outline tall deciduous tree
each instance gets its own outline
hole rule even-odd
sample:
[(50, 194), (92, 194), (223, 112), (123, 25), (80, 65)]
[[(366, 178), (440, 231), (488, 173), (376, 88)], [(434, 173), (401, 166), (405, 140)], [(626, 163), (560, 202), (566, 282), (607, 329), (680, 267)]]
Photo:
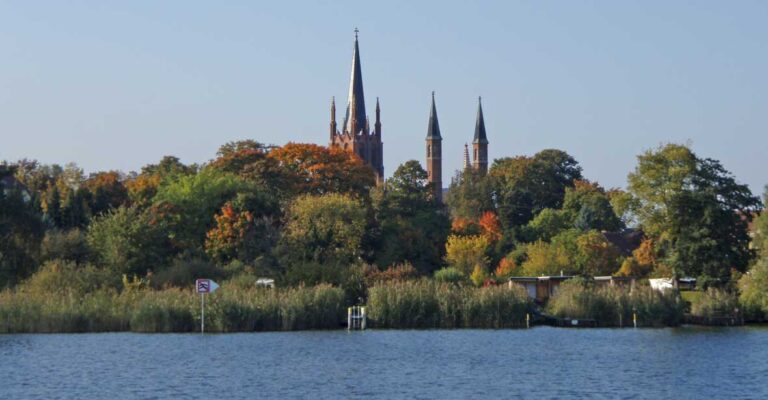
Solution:
[(0, 163), (0, 287), (9, 286), (26, 277), (33, 272), (36, 266), (36, 257), (43, 234), (43, 227), (41, 217), (25, 188), (12, 177), (16, 169)]
[(490, 172), (493, 179), (499, 216), (503, 227), (508, 230), (525, 225), (540, 212), (547, 208), (558, 209), (562, 206), (566, 188), (574, 186), (574, 180), (582, 179), (581, 168), (573, 157), (562, 151), (553, 149), (541, 151), (532, 157), (524, 157), (504, 158), (495, 161)]
[(161, 215), (165, 218), (164, 222), (168, 225), (171, 238), (178, 247), (201, 251), (206, 233), (214, 223), (214, 215), (226, 202), (235, 198), (237, 194), (252, 190), (248, 183), (234, 175), (218, 171), (211, 168), (207, 168), (194, 175), (181, 175), (165, 180), (159, 188), (157, 194), (154, 198), (154, 206), (158, 207), (164, 211)]
[(674, 273), (701, 277), (704, 282), (714, 278), (721, 282), (729, 280), (731, 268), (744, 272), (752, 256), (749, 246), (747, 227), (754, 209), (759, 206), (759, 201), (750, 191), (747, 186), (736, 182), (732, 175), (716, 160), (699, 158), (685, 145), (668, 144), (657, 149), (648, 151), (638, 157), (638, 166), (629, 176), (629, 191), (636, 198), (638, 220), (644, 230), (655, 242), (663, 263), (671, 267)]
[(386, 183), (374, 202), (376, 217), (380, 227), (379, 245), (375, 252), (375, 261), (381, 268), (403, 263), (411, 263), (419, 272), (428, 273), (440, 267), (444, 247), (449, 228), (447, 213), (435, 198), (426, 173), (417, 161), (411, 160), (400, 166)]
[(86, 237), (89, 246), (99, 265), (119, 274), (131, 274), (142, 275), (148, 270), (156, 270), (165, 266), (166, 258), (169, 254), (170, 247), (167, 236), (162, 224), (155, 220), (148, 210), (141, 210), (136, 207), (127, 207), (123, 206), (95, 218), (89, 226)]
[(458, 173), (452, 180), (445, 198), (445, 201), (450, 211), (451, 216), (454, 220), (477, 221), (481, 217), (484, 212), (496, 210), (493, 200), (493, 193), (492, 180), (489, 176), (481, 174), (471, 168)]
[(289, 143), (268, 153), (269, 157), (277, 162), (282, 171), (282, 184), (286, 186), (288, 192), (294, 194), (311, 194), (320, 195), (330, 193), (350, 194), (361, 199), (367, 199), (369, 191), (376, 184), (373, 170), (362, 161), (359, 157), (352, 153), (336, 147), (330, 148), (313, 144), (305, 144)]
[(365, 208), (360, 202), (347, 195), (330, 193), (320, 196), (304, 195), (299, 197), (291, 204), (287, 213), (287, 221), (285, 225), (281, 242), (284, 252), (283, 260), (291, 267), (303, 261), (312, 261), (320, 264), (333, 263), (349, 263), (357, 261), (362, 253), (362, 243), (367, 222)]

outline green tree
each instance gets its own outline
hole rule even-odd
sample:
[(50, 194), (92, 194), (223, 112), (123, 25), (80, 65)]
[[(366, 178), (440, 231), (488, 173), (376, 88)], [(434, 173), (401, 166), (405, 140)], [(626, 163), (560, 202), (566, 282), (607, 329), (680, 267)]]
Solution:
[(768, 258), (763, 257), (746, 273), (739, 279), (738, 286), (740, 293), (739, 299), (744, 308), (745, 313), (751, 318), (759, 320), (765, 320), (768, 316)]
[[(752, 242), (753, 248), (757, 250), (759, 256), (763, 258), (768, 258), (768, 213), (764, 209), (759, 215), (754, 222), (753, 232), (754, 236)], [(768, 186), (767, 184), (763, 197), (763, 203), (768, 206)]]
[(440, 266), (449, 229), (449, 220), (445, 211), (434, 197), (432, 189), (427, 179), (427, 174), (416, 160), (411, 160), (400, 166), (386, 183), (374, 202), (376, 216), (380, 229), (379, 245), (375, 252), (375, 260), (377, 265), (384, 267), (410, 262), (419, 272), (430, 273)]
[(365, 209), (360, 202), (347, 195), (331, 193), (319, 196), (306, 195), (298, 197), (290, 206), (287, 213), (287, 218), (280, 244), (283, 248), (283, 260), (290, 268), (304, 261), (311, 261), (321, 264), (348, 263), (357, 262), (362, 252), (362, 242), (367, 222)]
[(170, 237), (180, 248), (198, 250), (202, 249), (206, 233), (214, 225), (214, 215), (226, 202), (235, 198), (238, 193), (246, 193), (256, 189), (236, 176), (207, 168), (194, 175), (178, 175), (164, 181), (154, 198), (155, 207), (161, 207), (165, 210), (163, 214), (169, 230)]
[(569, 212), (565, 210), (555, 210), (547, 207), (528, 223), (528, 227), (531, 233), (535, 236), (537, 240), (549, 241), (561, 232), (565, 230), (573, 228), (573, 215)]
[(581, 179), (581, 168), (571, 156), (560, 150), (549, 149), (541, 151), (532, 157), (501, 158), (495, 161), (489, 173), (493, 179), (499, 216), (503, 227), (508, 230), (525, 225), (545, 208), (560, 209), (563, 203), (566, 188), (573, 186), (574, 180)]
[(122, 206), (94, 219), (88, 228), (86, 238), (90, 249), (96, 260), (97, 264), (112, 271), (117, 274), (142, 275), (148, 270), (157, 270), (165, 266), (170, 246), (162, 224), (158, 224), (149, 210), (141, 210), (136, 207), (130, 207)]
[(566, 187), (563, 205), (563, 210), (567, 211), (573, 218), (572, 226), (584, 231), (592, 230), (607, 231), (616, 231), (623, 228), (623, 224), (614, 211), (609, 198), (604, 189), (597, 184), (582, 180), (574, 181), (574, 187)]
[(643, 229), (654, 241), (664, 265), (668, 266), (678, 275), (699, 276), (703, 283), (713, 279), (721, 283), (729, 280), (731, 269), (744, 272), (752, 256), (749, 246), (747, 227), (754, 209), (759, 206), (759, 201), (745, 185), (737, 183), (731, 174), (716, 160), (699, 158), (686, 146), (669, 144), (654, 150), (650, 150), (638, 157), (638, 165), (629, 178), (629, 191), (633, 196), (637, 205), (635, 212)]
[(16, 168), (0, 163), (0, 287), (10, 286), (30, 275), (36, 267), (36, 258), (44, 231), (41, 216), (24, 187), (13, 178)]
[(135, 175), (125, 181), (125, 186), (132, 204), (138, 205), (144, 207), (150, 206), (157, 191), (162, 182), (175, 179), (179, 177), (191, 175), (196, 173), (198, 168), (194, 165), (189, 166), (182, 163), (177, 157), (171, 156), (165, 156), (156, 164), (149, 164), (143, 167), (139, 175)]
[(483, 213), (489, 211), (495, 211), (495, 206), (493, 202), (492, 188), (492, 180), (489, 176), (478, 173), (476, 170), (470, 168), (460, 172), (452, 179), (445, 200), (452, 218), (456, 219), (458, 218), (475, 221), (479, 220)]

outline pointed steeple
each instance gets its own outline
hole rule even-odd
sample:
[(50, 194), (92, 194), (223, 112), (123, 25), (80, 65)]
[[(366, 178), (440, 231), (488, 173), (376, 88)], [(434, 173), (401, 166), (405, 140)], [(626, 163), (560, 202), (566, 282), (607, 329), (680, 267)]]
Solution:
[(352, 134), (356, 134), (366, 126), (366, 115), (360, 58), (359, 51), (358, 39), (357, 35), (359, 31), (355, 27), (355, 37), (352, 61), (352, 68), (350, 80), (348, 101), (347, 112), (344, 123), (344, 131)]
[(381, 120), (379, 99), (377, 96), (376, 101), (375, 116), (374, 133), (375, 135), (380, 136), (381, 132)]
[(468, 170), (470, 167), (470, 161), (468, 145), (466, 142), (464, 146), (463, 163), (463, 170)]
[(337, 131), (336, 114), (335, 97), (332, 97), (331, 112), (330, 133), (331, 144), (332, 143), (333, 143), (334, 136), (336, 135)]
[(481, 97), (478, 97), (478, 108), (476, 122), (473, 144), (488, 144), (488, 140), (487, 140), (483, 114), (481, 101)]
[(439, 124), (437, 115), (434, 94), (434, 90), (432, 93), (432, 99), (431, 108), (428, 125), (427, 139), (441, 139)]

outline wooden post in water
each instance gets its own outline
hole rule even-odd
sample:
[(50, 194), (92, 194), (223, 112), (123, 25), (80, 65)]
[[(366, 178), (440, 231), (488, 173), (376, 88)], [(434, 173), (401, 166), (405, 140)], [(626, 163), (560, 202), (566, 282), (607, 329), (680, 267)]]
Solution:
[(529, 328), (530, 328), (530, 314), (528, 313), (526, 313), (526, 327)]

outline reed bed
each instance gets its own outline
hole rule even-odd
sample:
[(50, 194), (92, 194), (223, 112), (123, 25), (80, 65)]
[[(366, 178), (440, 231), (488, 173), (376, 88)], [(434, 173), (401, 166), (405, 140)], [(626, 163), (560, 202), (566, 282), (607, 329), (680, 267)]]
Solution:
[[(149, 289), (117, 291), (113, 289), (100, 289), (90, 292), (56, 291), (45, 294), (35, 290), (26, 290), (23, 286), (16, 290), (6, 290), (0, 294), (0, 333), (106, 332), (110, 331), (159, 332), (190, 332), (199, 330), (200, 318), (200, 296), (189, 289), (173, 289), (155, 290)], [(244, 289), (233, 286), (222, 285), (222, 289), (206, 297), (206, 332), (232, 332), (282, 330), (326, 329), (339, 327), (345, 315), (344, 293), (341, 289), (327, 285), (278, 289), (251, 288)]]
[(422, 279), (417, 281), (410, 281), (375, 285), (369, 289), (368, 312), (372, 325), (379, 328), (407, 329), (416, 328), (499, 328), (522, 327), (526, 326), (526, 314), (531, 311), (532, 305), (523, 288), (498, 286), (480, 288), (468, 287)]
[(633, 326), (633, 314), (637, 316), (638, 326), (678, 326), (683, 320), (684, 304), (674, 292), (661, 293), (646, 286), (639, 286), (632, 289), (617, 287), (598, 287), (574, 281), (563, 283), (558, 291), (549, 301), (547, 305), (547, 312), (552, 316), (560, 318), (583, 319), (594, 319), (599, 326), (611, 327), (628, 326)]

